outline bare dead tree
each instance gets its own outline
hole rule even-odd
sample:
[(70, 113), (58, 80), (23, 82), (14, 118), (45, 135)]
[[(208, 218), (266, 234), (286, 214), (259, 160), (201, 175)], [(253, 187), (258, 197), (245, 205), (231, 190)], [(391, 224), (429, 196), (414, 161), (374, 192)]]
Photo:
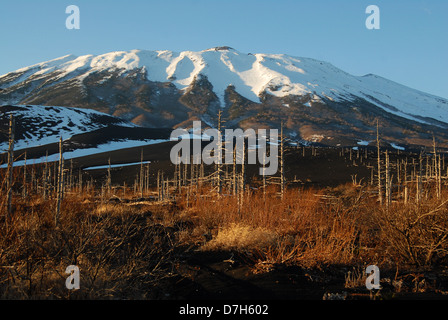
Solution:
[(380, 148), (379, 129), (379, 122), (377, 118), (377, 126), (376, 124), (377, 130), (377, 154), (378, 160), (377, 158), (378, 177), (378, 198), (381, 206), (383, 203), (382, 191), (381, 176), (381, 163)]
[(27, 194), (27, 153), (25, 150), (24, 157), (23, 175), (22, 190), (22, 198), (26, 198)]
[(159, 202), (161, 199), (161, 191), (160, 182), (161, 178), (160, 175), (160, 171), (159, 169), (157, 176), (157, 188), (158, 198), (157, 198)]
[(72, 190), (73, 188), (74, 179), (73, 176), (73, 159), (70, 159), (70, 164), (69, 179), (68, 178), (69, 184), (69, 190)]
[(32, 165), (31, 170), (31, 191), (34, 191), (37, 195), (38, 184), (36, 180), (36, 174), (35, 167), (36, 166)]
[(108, 158), (108, 162), (107, 179), (107, 184), (108, 192), (110, 195), (112, 190), (111, 175), (111, 164), (110, 157)]
[(233, 160), (232, 177), (232, 183), (233, 195), (237, 195), (237, 177), (236, 160), (236, 146), (234, 146), (233, 151)]
[(83, 187), (83, 183), (82, 170), (79, 170), (78, 186), (79, 192), (82, 193)]
[(419, 171), (417, 179), (416, 188), (417, 188), (416, 193), (416, 202), (419, 203), (421, 199), (422, 183), (422, 164), (423, 160), (422, 157), (422, 153), (420, 153), (419, 160)]
[(15, 120), (13, 115), (11, 113), (9, 124), (9, 139), (8, 156), (7, 179), (6, 178), (7, 184), (7, 203), (6, 201), (7, 211), (8, 215), (11, 215), (12, 211), (12, 195), (13, 177), (14, 155), (15, 130)]
[(441, 163), (440, 155), (439, 154), (438, 161), (438, 171), (437, 169), (438, 175), (437, 179), (438, 185), (438, 198), (442, 197), (441, 196), (442, 180), (441, 178), (442, 176), (441, 170), (442, 172)]
[[(281, 197), (283, 200), (284, 196), (285, 186), (285, 182), (284, 161), (284, 140), (285, 140), (283, 132), (283, 121), (281, 125), (280, 145), (280, 181)], [(314, 152), (313, 150), (313, 154), (314, 156)]]
[(385, 156), (386, 165), (385, 170), (385, 187), (386, 205), (388, 208), (391, 202), (391, 187), (390, 168), (389, 155), (387, 150), (386, 149)]
[(45, 165), (44, 164), (43, 180), (43, 199), (45, 200), (47, 196), (48, 188), (48, 149), (46, 152)]
[(441, 183), (440, 164), (440, 158), (437, 153), (435, 137), (433, 134), (433, 151), (434, 159), (433, 163), (434, 169), (434, 174), (436, 182), (436, 193), (437, 199), (439, 199), (441, 195)]
[(183, 186), (187, 186), (188, 174), (188, 165), (187, 160), (184, 164), (184, 168), (183, 172), (182, 183)]
[(140, 170), (139, 185), (140, 197), (143, 198), (143, 191), (144, 193), (143, 186), (144, 173), (143, 166), (143, 149), (141, 149), (141, 157)]
[(190, 157), (190, 185), (193, 185), (194, 183), (195, 168), (194, 161), (194, 157), (192, 154)]
[(241, 209), (244, 203), (244, 194), (246, 187), (246, 169), (245, 165), (246, 161), (246, 143), (244, 139), (243, 138), (242, 143), (243, 141), (241, 153), (242, 151), (241, 158), (242, 156), (241, 163), (241, 171), (239, 175), (238, 200), (239, 206), (239, 210)]
[(263, 198), (265, 202), (266, 200), (266, 186), (267, 188), (266, 180), (266, 176), (265, 172), (266, 166), (266, 155), (264, 155), (263, 158), (263, 178), (262, 176), (263, 182)]
[(223, 168), (222, 161), (223, 151), (222, 130), (222, 110), (219, 110), (218, 115), (218, 140), (219, 138), (218, 145), (218, 156), (216, 160), (217, 161), (216, 168), (217, 172), (216, 173), (217, 178), (218, 194), (222, 194), (223, 176), (222, 178), (223, 172)]
[(146, 165), (145, 182), (145, 188), (147, 194), (149, 192), (150, 182), (150, 166), (148, 161)]
[(59, 146), (59, 160), (58, 171), (57, 192), (57, 202), (56, 209), (55, 222), (56, 226), (59, 226), (60, 211), (61, 205), (63, 199), (64, 185), (64, 169), (63, 148), (63, 142), (62, 137), (60, 137)]

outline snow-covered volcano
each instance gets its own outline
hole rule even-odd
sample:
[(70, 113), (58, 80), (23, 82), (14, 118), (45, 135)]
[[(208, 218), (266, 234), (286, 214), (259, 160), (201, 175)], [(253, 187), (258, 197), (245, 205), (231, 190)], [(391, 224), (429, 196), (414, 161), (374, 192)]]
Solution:
[[(219, 108), (226, 110), (231, 125), (244, 127), (258, 125), (262, 122), (285, 122), (289, 133), (306, 140), (311, 134), (326, 136), (337, 127), (343, 131), (344, 122), (350, 122), (350, 127), (357, 128), (362, 132), (371, 131), (373, 118), (388, 118), (392, 126), (402, 125), (405, 120), (407, 130), (427, 132), (427, 127), (415, 129), (415, 125), (448, 128), (448, 100), (415, 90), (375, 75), (353, 76), (326, 62), (281, 54), (243, 53), (228, 47), (218, 47), (201, 51), (185, 51), (181, 52), (136, 50), (113, 52), (100, 55), (66, 56), (17, 70), (0, 77), (0, 104), (28, 104), (74, 106), (94, 109), (114, 115), (141, 125), (153, 127), (183, 125), (194, 117), (212, 123)], [(348, 114), (358, 120), (358, 124), (347, 118)], [(321, 128), (323, 132), (316, 130), (322, 123), (328, 125)]]

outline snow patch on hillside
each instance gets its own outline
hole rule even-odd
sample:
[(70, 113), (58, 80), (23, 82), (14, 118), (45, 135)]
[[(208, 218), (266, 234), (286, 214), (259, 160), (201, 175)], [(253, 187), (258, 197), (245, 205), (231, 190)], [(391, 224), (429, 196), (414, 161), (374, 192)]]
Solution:
[[(128, 140), (116, 141), (110, 142), (106, 144), (101, 144), (94, 148), (77, 149), (72, 151), (62, 153), (65, 160), (102, 153), (129, 148), (161, 143), (169, 141), (165, 139), (147, 139), (145, 140)], [(27, 165), (34, 164), (45, 163), (46, 161), (50, 162), (59, 161), (59, 154), (55, 153), (57, 154), (53, 154), (36, 159), (27, 159)], [(23, 166), (26, 162), (23, 160), (13, 162), (15, 167), (19, 166)], [(0, 168), (4, 168), (7, 167), (7, 164), (1, 164)]]
[[(107, 125), (96, 121), (95, 117), (106, 117), (118, 121), (114, 124), (126, 127), (138, 127), (136, 125), (97, 111), (88, 109), (49, 106), (27, 105), (16, 105), (17, 109), (13, 111), (14, 117), (19, 120), (23, 126), (27, 126), (24, 139), (16, 140), (14, 147), (16, 150), (59, 142), (60, 137), (67, 139), (75, 135), (99, 129)], [(8, 142), (4, 142), (0, 144), (0, 153), (8, 150)], [(8, 116), (9, 112), (6, 112), (4, 116)]]

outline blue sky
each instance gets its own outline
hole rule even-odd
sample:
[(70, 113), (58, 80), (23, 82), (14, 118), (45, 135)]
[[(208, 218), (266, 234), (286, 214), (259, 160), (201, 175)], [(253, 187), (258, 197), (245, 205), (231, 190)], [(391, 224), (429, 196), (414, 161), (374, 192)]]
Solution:
[[(309, 57), (329, 62), (349, 73), (356, 75), (373, 73), (422, 91), (448, 98), (448, 0), (315, 0), (311, 1), (291, 0), (147, 0), (108, 1), (101, 0), (0, 0), (0, 75), (23, 67), (69, 54), (81, 55), (105, 53), (115, 51), (137, 49), (182, 51), (187, 50), (197, 51), (216, 46), (228, 45), (242, 52), (261, 53), (282, 53), (302, 57)], [(365, 27), (366, 7), (372, 4), (377, 5), (381, 11), (380, 30), (369, 30)], [(65, 28), (66, 7), (73, 4), (80, 8), (80, 30), (69, 30)]]

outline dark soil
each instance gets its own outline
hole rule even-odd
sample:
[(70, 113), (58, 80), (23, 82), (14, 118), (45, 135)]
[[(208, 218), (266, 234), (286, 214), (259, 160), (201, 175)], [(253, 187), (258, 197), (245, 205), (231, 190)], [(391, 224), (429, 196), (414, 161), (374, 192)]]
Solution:
[(278, 266), (274, 271), (258, 274), (254, 273), (251, 263), (247, 261), (247, 257), (230, 252), (193, 252), (183, 261), (178, 270), (185, 278), (174, 287), (173, 297), (180, 298), (205, 300), (204, 299), (244, 300), (309, 299), (321, 299), (325, 290), (323, 283), (313, 283), (301, 268), (290, 266)]
[(349, 272), (354, 270), (352, 266), (334, 265), (313, 269), (306, 269), (299, 266), (275, 265), (268, 272), (257, 272), (254, 263), (250, 256), (228, 251), (193, 251), (183, 254), (183, 259), (179, 260), (176, 269), (177, 276), (166, 283), (163, 299), (174, 300), (258, 300), (285, 301), (328, 300), (448, 300), (448, 268), (438, 268), (428, 271), (412, 269), (407, 271), (381, 270), (381, 289), (369, 291), (363, 282), (353, 287), (346, 287), (345, 278)]

